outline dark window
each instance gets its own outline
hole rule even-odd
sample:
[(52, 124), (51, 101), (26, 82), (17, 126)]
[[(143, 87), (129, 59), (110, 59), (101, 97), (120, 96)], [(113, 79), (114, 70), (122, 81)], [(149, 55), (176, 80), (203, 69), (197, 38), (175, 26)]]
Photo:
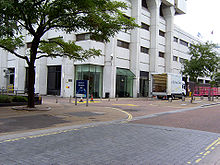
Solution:
[(76, 41), (89, 40), (90, 38), (90, 33), (84, 33), (82, 34), (77, 34), (76, 37)]
[(130, 17), (124, 14), (123, 16), (128, 19), (130, 19)]
[(160, 12), (159, 13), (161, 17), (164, 17), (163, 13), (163, 9), (161, 8), (163, 8), (163, 4), (161, 4), (160, 7)]
[(210, 80), (205, 80), (206, 85), (208, 83), (210, 83)]
[(185, 41), (180, 39), (180, 44), (181, 44), (188, 47), (188, 42)]
[(150, 26), (142, 22), (141, 23), (141, 28), (149, 31), (149, 28)]
[(60, 95), (61, 85), (61, 66), (48, 66), (48, 70), (47, 85), (47, 94), (50, 95)]
[(29, 43), (25, 43), (27, 44), (27, 48), (31, 48), (32, 44), (30, 41)]
[(159, 52), (159, 57), (160, 57), (164, 58), (165, 57), (165, 53), (163, 52)]
[(175, 36), (173, 41), (177, 43), (178, 43), (178, 38), (176, 37)]
[(179, 58), (179, 62), (182, 63), (184, 63), (184, 59), (183, 58)]
[(198, 79), (198, 83), (202, 84), (203, 83), (203, 79)]
[(178, 61), (178, 57), (177, 56), (173, 56), (173, 61)]
[(164, 32), (160, 30), (159, 31), (159, 35), (163, 37), (165, 37), (165, 32)]
[(124, 41), (118, 40), (117, 41), (117, 46), (124, 48), (129, 49), (129, 43)]
[(148, 8), (146, 1), (147, 0), (142, 0), (142, 7), (146, 8), (147, 10)]
[(149, 54), (149, 48), (148, 48), (141, 46), (141, 52), (147, 54)]

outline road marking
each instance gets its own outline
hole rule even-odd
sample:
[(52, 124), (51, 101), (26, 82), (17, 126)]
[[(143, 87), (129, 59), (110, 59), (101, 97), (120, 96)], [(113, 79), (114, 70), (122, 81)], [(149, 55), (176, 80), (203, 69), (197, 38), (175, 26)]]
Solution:
[[(124, 113), (128, 115), (128, 119), (127, 117), (126, 121), (131, 121), (133, 117), (131, 114), (123, 110), (116, 108), (111, 108), (114, 109), (123, 113)], [(124, 122), (123, 120), (122, 122)]]
[(127, 106), (137, 106), (139, 105), (129, 104), (111, 104), (114, 105)]
[(88, 128), (94, 127), (96, 126), (93, 125), (89, 126), (85, 126), (80, 128), (68, 129), (60, 131), (53, 132), (49, 133), (34, 135), (22, 137), (13, 139), (8, 139), (1, 141), (0, 140), (0, 145), (1, 143), (12, 142), (22, 140), (35, 138), (47, 136), (52, 135), (56, 135), (62, 133), (70, 132), (72, 131), (76, 131)]
[[(208, 146), (204, 149), (204, 151), (199, 153), (199, 155), (194, 156), (197, 158), (199, 158), (195, 160), (196, 165), (198, 163), (214, 150), (216, 147), (217, 146), (220, 144), (220, 137), (214, 141)], [(188, 160), (187, 164), (191, 164), (190, 160), (189, 162)]]

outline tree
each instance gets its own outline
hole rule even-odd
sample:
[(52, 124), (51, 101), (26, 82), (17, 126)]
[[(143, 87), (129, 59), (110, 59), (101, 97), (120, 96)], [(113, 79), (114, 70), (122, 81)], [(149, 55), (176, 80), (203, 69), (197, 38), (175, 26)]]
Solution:
[[(191, 44), (191, 45), (189, 48), (189, 53), (191, 56), (190, 60), (185, 60), (183, 64), (184, 66), (184, 68), (181, 73), (187, 77), (189, 76), (191, 80), (195, 83), (197, 82), (197, 78), (199, 77), (210, 76), (216, 71), (219, 63), (219, 59), (214, 49), (216, 48), (215, 44), (214, 44), (207, 42), (205, 44), (199, 43), (195, 44)], [(192, 95), (193, 97), (193, 92)]]
[[(42, 39), (45, 34), (50, 30), (56, 29), (65, 31), (67, 33), (71, 33), (80, 30), (84, 30), (90, 33), (92, 39), (107, 42), (109, 38), (113, 36), (121, 30), (128, 30), (138, 26), (135, 22), (133, 18), (127, 18), (122, 11), (127, 9), (129, 7), (123, 2), (107, 0), (85, 0), (81, 1), (77, 0), (0, 0), (0, 47), (20, 58), (24, 59), (28, 65), (29, 69), (28, 107), (34, 107), (34, 92), (35, 74), (34, 65), (36, 60), (45, 57), (67, 56), (71, 59), (83, 60), (92, 57), (101, 55), (101, 51), (93, 49), (84, 50), (73, 41), (65, 42), (61, 39), (47, 40)], [(27, 31), (32, 38), (32, 41), (29, 55), (23, 55), (18, 53), (16, 50), (24, 46), (22, 32)]]

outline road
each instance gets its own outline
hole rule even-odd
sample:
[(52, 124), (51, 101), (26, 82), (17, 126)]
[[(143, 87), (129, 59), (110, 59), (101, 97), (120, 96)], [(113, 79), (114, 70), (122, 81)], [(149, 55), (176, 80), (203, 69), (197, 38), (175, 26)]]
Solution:
[(166, 113), (154, 117), (132, 121), (127, 123), (117, 122), (113, 123), (109, 122), (97, 125), (91, 124), (87, 126), (75, 127), (64, 130), (58, 130), (48, 133), (46, 129), (39, 134), (30, 133), (27, 137), (18, 137), (0, 141), (0, 165), (15, 165), (19, 164), (30, 165), (62, 165), (94, 165), (100, 164), (117, 165), (140, 165), (161, 165), (204, 164), (210, 164), (220, 165), (220, 130), (219, 126), (220, 110), (220, 105), (205, 108), (185, 111), (172, 113)]

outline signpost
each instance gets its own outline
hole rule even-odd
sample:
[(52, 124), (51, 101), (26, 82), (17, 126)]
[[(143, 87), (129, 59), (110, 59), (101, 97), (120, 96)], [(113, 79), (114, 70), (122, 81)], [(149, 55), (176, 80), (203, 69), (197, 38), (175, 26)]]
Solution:
[(89, 80), (76, 80), (76, 96), (75, 94), (76, 98), (75, 105), (77, 105), (77, 97), (84, 98), (86, 98), (87, 99), (86, 104), (86, 106), (88, 106), (89, 92)]

